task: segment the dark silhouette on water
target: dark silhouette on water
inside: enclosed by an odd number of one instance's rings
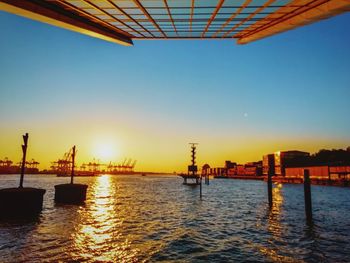
[[[192,164],[188,165],[188,173],[186,174],[180,174],[181,178],[182,176],[184,180],[183,184],[188,185],[199,185],[200,183],[200,175],[197,174],[198,168],[196,164],[196,147],[197,143],[190,143],[191,145],[191,163]],[[187,181],[190,180],[190,182]]]
[[[272,182],[272,177],[274,173],[274,171],[271,167],[268,172],[267,184],[268,188],[268,198],[270,210],[273,206],[273,199]]]
[[[191,163],[188,167],[188,173],[186,174],[180,174],[181,178],[182,176],[184,180],[183,184],[192,186],[196,186],[199,185],[200,187],[200,198],[202,198],[202,176],[198,174],[197,175],[198,168],[196,164],[196,145],[199,143],[190,143],[191,147]]]
[[[27,132],[23,137],[24,144],[22,146],[23,157],[22,158],[20,179],[19,188],[8,188],[0,190],[0,218],[12,218],[35,217],[41,212],[43,203],[43,196],[47,190],[37,188],[23,187],[24,176],[25,170],[27,149],[28,145],[28,140],[29,136]]]
[[[69,184],[65,184],[55,185],[55,202],[59,203],[72,204],[81,204],[85,202],[86,198],[86,194],[88,186],[84,184],[74,184],[74,176],[75,162],[76,150],[76,146],[73,146],[72,150],[71,159],[72,164],[71,169],[71,179]]]
[[[309,170],[305,169],[304,172],[304,196],[305,206],[306,220],[308,225],[312,225],[313,220],[312,217],[312,203],[311,192],[310,179]]]

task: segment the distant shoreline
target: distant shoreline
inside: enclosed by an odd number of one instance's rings
[[[334,186],[346,187],[350,187],[350,180],[338,179],[338,180],[311,178],[310,180],[312,185]],[[273,176],[272,177],[272,182],[276,183],[289,184],[302,184],[304,183],[303,178],[297,177],[274,176]],[[267,181],[267,176],[239,176],[229,177],[221,176],[214,179],[225,179],[252,180]]]
[[[176,176],[178,175],[173,173],[159,172],[141,172],[123,173],[117,173],[103,172],[99,172],[95,175],[117,175],[171,175]],[[41,172],[33,173],[24,173],[27,175],[57,175],[57,173],[55,172],[47,172],[39,171]],[[0,173],[0,177],[2,175],[12,175],[16,176],[17,174],[19,177],[20,173]],[[74,176],[76,177],[80,177],[78,174]],[[68,177],[71,175],[67,175]],[[87,177],[89,176],[84,176]],[[83,177],[82,175],[81,177]]]

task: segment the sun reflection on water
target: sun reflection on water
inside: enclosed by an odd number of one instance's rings
[[[273,206],[269,209],[267,219],[267,230],[270,234],[270,238],[266,241],[268,245],[264,246],[259,246],[259,251],[267,257],[269,261],[276,262],[297,262],[297,260],[287,256],[283,256],[284,252],[273,245],[277,242],[278,243],[284,243],[284,227],[281,222],[282,216],[282,207],[284,202],[284,198],[282,193],[283,185],[280,183],[276,183],[272,189],[273,202]]]
[[[136,262],[137,250],[131,249],[131,245],[127,238],[123,237],[120,228],[122,227],[123,221],[118,215],[118,207],[116,207],[116,194],[117,188],[111,179],[111,175],[103,175],[97,178],[90,190],[90,194],[86,208],[83,207],[80,211],[81,222],[77,227],[73,236],[74,244],[77,258],[87,260],[91,260],[91,262],[101,261],[106,262]]]
[[[282,190],[282,185],[283,184],[279,183],[274,186],[272,190],[273,201],[273,205],[272,209],[269,214],[268,221],[268,228],[269,232],[271,232],[275,238],[280,238],[281,236],[282,227],[280,222],[281,218],[282,210],[282,205],[284,200],[283,197],[281,190]]]

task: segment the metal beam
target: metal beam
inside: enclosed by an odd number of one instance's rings
[[[111,18],[111,19],[120,23],[132,31],[143,36],[145,36],[144,35],[133,28],[131,27],[127,24],[117,18],[105,11],[101,8],[91,1],[87,0],[80,0],[82,1],[90,6],[94,9],[102,13]]]
[[[0,0],[0,10],[29,18],[35,20],[53,25],[94,37],[127,46],[134,45],[129,35],[123,34],[109,28],[104,27],[85,18],[74,14],[55,4],[46,1],[32,0],[22,1],[24,0]]]
[[[167,0],[163,0],[164,3],[167,10],[167,12],[173,27],[176,34],[177,35],[178,35],[176,27],[170,11],[170,9],[168,5]]]
[[[232,32],[238,27],[248,21],[261,11],[270,5],[277,0],[268,0],[264,5],[257,9],[255,11],[242,21],[233,27],[222,36],[225,37],[229,35]]]
[[[130,38],[134,37],[134,36],[127,32],[119,28],[105,20],[104,20],[93,15],[83,9],[77,7],[72,4],[67,2],[64,0],[53,0],[51,1],[56,3],[54,4],[58,4],[65,9],[71,11],[75,12],[78,16],[86,17],[90,19],[92,21],[107,27],[116,32],[127,36]],[[113,19],[114,23],[115,19]],[[80,0],[83,1],[85,0]]]
[[[242,10],[248,6],[252,0],[246,0],[244,4],[233,14],[230,17],[220,28],[220,29],[215,32],[212,36],[214,38],[231,22],[234,18],[242,12]]]
[[[133,1],[144,14],[153,24],[161,33],[165,38],[166,36],[165,34],[156,22],[148,12],[143,6],[140,2],[139,0],[133,0]]]
[[[191,7],[190,18],[190,22],[189,20],[190,24],[190,35],[191,37],[192,29],[193,16],[194,12],[194,6],[195,0],[192,0],[191,3]]]
[[[148,33],[152,36],[154,35],[141,24],[136,20],[133,18],[121,8],[115,4],[115,3],[110,0],[105,0],[110,4],[125,16],[129,18],[132,21],[142,28],[142,29]]]
[[[219,0],[218,4],[216,8],[212,14],[202,34],[202,37],[204,37],[206,32],[207,32],[208,29],[212,22],[215,18],[217,14],[222,6],[225,0]]]
[[[292,29],[301,26],[316,22],[322,19],[326,19],[344,12],[350,11],[350,1],[346,0],[316,0],[306,9],[304,8],[290,14],[288,16],[278,19],[240,37],[237,42],[239,44],[244,44],[267,37],[272,35]]]

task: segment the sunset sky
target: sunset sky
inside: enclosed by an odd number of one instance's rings
[[[208,163],[212,166],[222,166],[226,159],[242,163],[261,159],[263,154],[281,150],[302,150],[314,152],[322,148],[345,148],[350,145],[350,30],[350,13],[342,15],[246,45],[236,45],[235,40],[177,41],[135,41],[134,47],[125,47],[6,13],[0,12],[0,159],[8,157],[17,163],[21,157],[22,134],[29,132],[28,159],[34,158],[40,162],[40,168],[48,168],[51,162],[61,157],[71,146],[76,145],[78,150],[77,162],[91,161],[94,157],[105,163],[110,161],[121,162],[125,157],[137,159],[136,170],[173,172],[185,171],[190,159],[189,142],[198,142],[198,165]]]

